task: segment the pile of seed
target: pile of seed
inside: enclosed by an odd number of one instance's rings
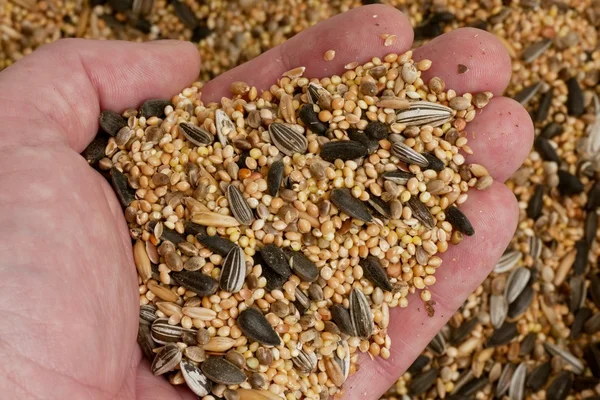
[[[122,204],[130,230],[140,286],[140,316],[139,341],[156,375],[166,374],[173,385],[186,383],[198,396],[250,399],[268,398],[323,399],[338,393],[346,378],[355,371],[358,352],[389,358],[391,341],[387,333],[390,307],[407,307],[409,294],[417,293],[431,315],[436,311],[429,287],[435,283],[435,273],[442,263],[439,255],[475,231],[458,206],[467,201],[469,188],[484,190],[494,182],[482,165],[467,165],[462,153],[471,154],[464,128],[491,99],[491,92],[457,95],[438,76],[425,83],[420,74],[431,67],[429,59],[414,63],[410,52],[373,59],[364,65],[350,65],[342,76],[310,80],[303,76],[304,66],[286,72],[270,90],[262,93],[240,81],[230,85],[234,97],[205,105],[200,99],[202,84],[196,83],[170,100],[148,100],[138,110],[104,111],[100,116],[101,132],[82,155],[108,177]]]

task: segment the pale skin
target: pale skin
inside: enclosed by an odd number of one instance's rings
[[[0,148],[0,228],[2,232],[0,277],[0,393],[11,399],[195,399],[185,388],[173,388],[164,378],[153,376],[136,343],[139,304],[137,279],[127,227],[119,204],[107,182],[78,155],[96,135],[100,110],[122,111],[149,98],[169,98],[196,80],[200,64],[195,46],[184,42],[137,44],[122,42],[65,40],[44,47],[0,73]],[[393,309],[389,334],[393,341],[390,360],[361,358],[360,370],[345,384],[346,398],[376,399],[402,374],[447,320],[485,278],[508,243],[517,225],[518,209],[514,196],[503,183],[521,164],[532,144],[533,126],[526,112],[517,102],[500,96],[510,80],[510,60],[501,43],[483,30],[462,29],[443,36],[415,51],[415,59],[432,59],[433,67],[423,75],[425,80],[439,75],[458,93],[490,90],[496,96],[467,128],[474,155],[467,160],[485,165],[496,182],[486,192],[471,191],[467,203],[462,208],[475,227],[476,235],[447,251],[431,292],[437,303],[435,317],[428,317],[418,296],[413,296],[407,309]],[[217,78],[205,87],[203,100],[217,100],[228,95],[229,84],[240,79],[265,90],[285,71],[301,65],[306,66],[305,77],[320,77],[343,73],[346,62],[365,62],[374,56],[382,57],[391,52],[401,53],[411,48],[413,33],[407,18],[392,7],[376,5],[356,9],[315,26],[256,59]],[[397,34],[398,40],[390,47],[384,47],[380,33]],[[337,52],[333,61],[324,61],[323,54],[332,48]],[[469,72],[458,75],[457,64],[469,66]]]

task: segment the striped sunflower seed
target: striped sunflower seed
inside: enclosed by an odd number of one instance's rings
[[[269,194],[274,197],[276,196],[283,181],[284,171],[284,166],[283,162],[278,160],[272,163],[269,169],[267,179],[267,186]]]
[[[180,341],[184,332],[195,332],[195,331],[186,329],[181,326],[174,325],[170,325],[167,318],[157,318],[153,323],[151,329],[152,337],[154,341],[160,344],[165,344],[172,343]]]
[[[532,44],[525,49],[522,54],[522,59],[527,63],[531,63],[547,50],[551,46],[552,42],[549,38],[545,38],[541,40]]]
[[[300,372],[307,375],[316,369],[317,363],[317,357],[314,351],[307,352],[303,349],[299,349],[299,353],[297,357],[292,357],[292,361],[294,365],[298,368]]]
[[[508,311],[508,317],[512,319],[517,318],[527,311],[533,300],[535,293],[531,286],[526,286],[521,292],[517,298],[510,304]]]
[[[220,357],[211,357],[201,364],[201,369],[205,376],[214,382],[226,385],[237,385],[245,382],[247,378],[243,371],[231,362],[224,358]]]
[[[241,191],[237,187],[232,184],[230,184],[227,189],[227,196],[230,208],[233,215],[241,225],[250,225],[255,220],[253,212],[250,206]]]
[[[307,257],[301,252],[291,251],[293,250],[289,250],[284,252],[288,259],[291,270],[302,280],[306,282],[315,282],[319,276],[318,268],[317,268],[316,264]]]
[[[156,344],[152,338],[150,326],[143,323],[139,323],[137,341],[146,359],[152,362],[155,356],[153,349],[156,348]]]
[[[377,257],[370,255],[365,258],[360,259],[359,264],[362,267],[364,276],[369,280],[377,287],[378,287],[385,291],[392,291],[392,286],[388,278],[387,274],[380,261]]]
[[[430,162],[421,154],[416,151],[410,147],[401,142],[395,142],[392,146],[391,152],[395,156],[402,161],[410,165],[416,165],[422,168],[427,168]]]
[[[308,142],[304,133],[304,128],[299,125],[284,123],[271,123],[268,128],[270,136],[272,142],[280,151],[286,155],[291,156],[296,153],[305,154],[308,146]]]
[[[427,347],[429,349],[435,354],[439,356],[443,355],[446,351],[447,345],[446,339],[441,331],[435,335],[429,343]]]
[[[411,103],[408,107],[397,112],[397,122],[407,126],[417,126],[428,125],[434,127],[442,125],[452,117],[453,111],[451,108],[435,103],[424,101],[416,101]]]
[[[552,382],[548,388],[546,392],[546,400],[565,400],[567,397],[573,385],[574,380],[573,373],[566,371],[561,371]]]
[[[380,197],[376,196],[369,192],[369,197],[366,202],[373,210],[384,218],[388,220],[391,216],[391,209],[389,203],[385,201]]]
[[[436,380],[438,376],[439,372],[439,368],[432,368],[428,370],[419,374],[412,379],[409,385],[408,389],[410,396],[417,396],[426,392],[432,387]]]
[[[330,194],[330,200],[334,205],[351,217],[366,222],[371,222],[373,218],[365,204],[351,194],[350,190],[345,188],[334,188]]]
[[[496,329],[488,340],[487,346],[500,346],[508,343],[515,338],[518,334],[517,326],[516,323],[505,322],[500,328]]]
[[[310,300],[306,294],[298,287],[296,287],[295,292],[295,299],[294,304],[299,312],[303,315],[310,306]]]
[[[192,143],[197,146],[202,147],[206,145],[212,144],[214,141],[214,137],[211,133],[204,129],[191,123],[185,122],[181,122],[179,126],[184,136]]]
[[[340,367],[345,380],[348,378],[350,370],[350,350],[347,341],[341,340],[339,343],[338,348],[334,354],[334,360]]]
[[[155,306],[151,304],[141,305],[140,308],[139,317],[140,323],[147,325],[151,325],[158,317],[156,316],[156,312],[157,310]]]
[[[223,147],[227,146],[229,143],[229,136],[236,131],[235,125],[230,118],[224,111],[219,109],[215,111],[215,122],[217,134],[219,141]]]
[[[531,389],[535,391],[539,390],[546,385],[552,369],[550,362],[546,362],[536,367],[529,375],[526,381],[526,386]]]
[[[470,222],[463,212],[457,207],[451,206],[445,210],[446,215],[446,219],[455,229],[464,234],[468,236],[471,236],[475,234],[474,228],[472,226]]]
[[[504,273],[509,271],[513,268],[522,260],[523,255],[520,251],[513,250],[509,251],[506,251],[501,257],[494,268],[494,272],[498,274]]]
[[[362,291],[360,289],[354,288],[351,292],[349,297],[350,311],[350,318],[355,332],[358,337],[367,339],[370,336],[374,328],[373,315],[366,298]]]
[[[260,254],[265,262],[267,267],[287,280],[291,276],[292,272],[289,265],[288,261],[283,250],[277,246],[273,244],[269,244],[260,248]]]
[[[402,170],[397,170],[395,171],[385,172],[381,175],[384,180],[387,180],[392,182],[398,185],[406,185],[409,179],[413,178],[415,175],[409,172],[401,171]]]
[[[415,196],[411,196],[407,203],[412,211],[413,216],[418,220],[428,229],[432,229],[435,225],[435,221],[428,207],[424,204]]]
[[[237,322],[244,335],[250,339],[264,345],[277,346],[281,344],[281,340],[278,334],[277,334],[263,314],[258,310],[254,308],[248,308],[240,313]]]
[[[178,346],[174,344],[167,344],[156,356],[152,362],[151,369],[154,375],[161,375],[174,369],[180,362],[182,358],[182,354]]]
[[[346,140],[340,141],[331,141],[324,144],[321,148],[320,156],[323,160],[334,163],[338,158],[343,161],[353,160],[367,156],[369,150],[364,145],[356,141]]]
[[[330,109],[331,107],[332,96],[327,90],[320,85],[313,82],[310,82],[307,88],[307,99],[310,104],[317,104],[322,109]]]
[[[335,303],[331,309],[332,318],[334,322],[343,334],[344,333],[350,336],[357,336],[352,323],[348,310],[341,305]]]
[[[490,295],[490,318],[492,326],[497,329],[501,327],[505,320],[508,312],[508,303],[505,296],[501,295]]]
[[[241,247],[235,245],[227,255],[223,263],[219,284],[222,290],[232,293],[238,293],[242,288],[245,280],[246,272],[245,254]]]
[[[208,395],[211,391],[212,387],[212,383],[202,372],[198,367],[188,360],[182,359],[180,363],[180,369],[182,373],[184,379],[188,387],[198,396],[203,397]]]
[[[540,258],[543,246],[542,240],[537,236],[535,235],[530,237],[529,237],[528,241],[529,247],[529,254],[532,258],[532,259],[536,261]]]
[[[511,384],[512,378],[516,368],[516,365],[511,363],[507,363],[504,367],[500,376],[498,382],[496,386],[495,393],[496,398],[501,398],[508,391]]]
[[[514,100],[518,102],[524,106],[538,93],[542,86],[542,81],[530,85],[524,88],[514,96]]]
[[[570,364],[576,374],[581,374],[584,370],[584,366],[581,361],[577,357],[567,350],[551,343],[544,343],[544,347],[549,354],[562,358],[564,360],[569,364]]]
[[[526,268],[520,267],[513,270],[509,276],[505,288],[505,295],[506,299],[509,304],[516,300],[516,299],[527,285],[529,281],[530,275],[530,270]]]
[[[211,277],[204,274],[199,271],[185,271],[173,272],[170,275],[173,280],[178,284],[200,296],[208,296],[214,294],[218,288],[218,282]]]

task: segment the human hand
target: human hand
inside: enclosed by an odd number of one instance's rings
[[[0,345],[0,391],[9,398],[104,399],[193,399],[191,392],[170,386],[166,380],[153,376],[136,343],[138,304],[137,282],[128,231],[118,202],[107,182],[78,155],[97,133],[99,110],[125,110],[151,98],[169,98],[198,77],[199,62],[196,49],[189,43],[174,42],[141,44],[68,40],[46,46],[0,74],[0,107],[3,156],[0,162],[0,228],[4,232],[2,270]],[[435,317],[428,317],[418,299],[412,299],[407,309],[393,309],[389,333],[393,342],[389,360],[362,358],[359,371],[344,386],[347,398],[377,399],[403,372],[471,292],[482,282],[506,247],[516,227],[517,205],[512,193],[499,182],[486,191],[471,191],[467,203],[461,207],[475,228],[476,235],[446,252],[431,292],[437,303]],[[424,74],[424,80],[440,75],[457,93],[489,90],[497,95],[467,128],[473,154],[468,161],[484,164],[497,182],[506,180],[524,160],[532,144],[533,128],[527,112],[514,101],[499,96],[510,78],[510,60],[500,42],[482,30],[462,29],[443,36],[415,51],[415,59],[429,58],[434,66]],[[266,90],[284,71],[302,65],[306,67],[305,77],[317,77],[343,73],[344,64],[408,50],[412,42],[412,31],[406,17],[391,7],[375,5],[356,9],[315,26],[252,61],[221,76],[205,86],[203,100],[216,100],[227,95],[230,82],[241,80]],[[384,48],[381,33],[397,34],[397,43]],[[324,52],[335,48],[335,60],[323,61]],[[457,73],[457,64],[467,65],[471,70],[463,75]]]

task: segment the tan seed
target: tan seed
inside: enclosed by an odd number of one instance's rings
[[[325,52],[324,56],[324,60],[327,61],[332,61],[335,57],[335,50],[329,50]]]
[[[202,346],[206,351],[215,352],[225,352],[231,349],[235,345],[236,340],[228,337],[212,337],[207,343]]]
[[[163,300],[169,302],[176,302],[179,297],[178,295],[167,288],[166,287],[160,286],[154,283],[148,283],[147,286],[150,291],[158,297]]]
[[[135,244],[133,249],[134,261],[137,268],[138,273],[144,283],[152,277],[152,272],[151,263],[146,250],[144,242],[138,239]]]
[[[184,315],[189,316],[190,318],[203,320],[206,321],[210,321],[214,319],[217,315],[216,311],[203,307],[183,307],[182,311]]]

